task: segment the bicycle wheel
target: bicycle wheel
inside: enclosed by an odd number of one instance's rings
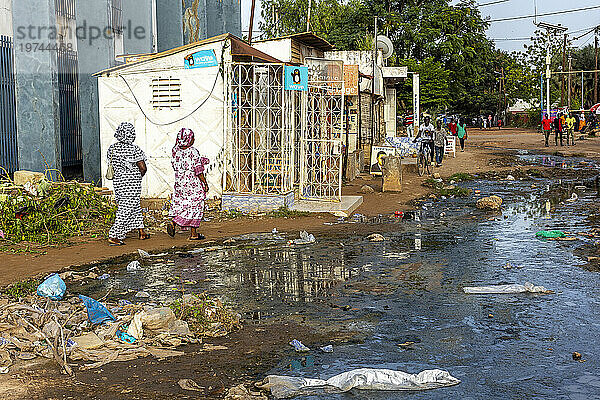
[[[425,167],[426,160],[425,155],[421,153],[419,156],[417,163],[418,174],[419,176],[423,176],[424,175],[426,166]]]
[[[427,174],[430,175],[431,175],[431,161],[430,156],[428,153],[425,157],[425,169]]]

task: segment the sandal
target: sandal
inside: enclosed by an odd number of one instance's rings
[[[122,241],[123,240],[109,238],[108,240],[109,244],[109,246],[122,246],[126,244]]]
[[[201,234],[199,234],[195,237],[189,237],[188,241],[189,240],[193,241],[200,240],[204,240],[205,238],[205,236]]]
[[[140,233],[139,236],[139,240],[146,240],[150,238],[150,235],[147,233]]]
[[[175,228],[173,223],[171,222],[170,221],[167,225],[166,230],[167,228],[167,234],[171,237],[173,238],[175,235]]]

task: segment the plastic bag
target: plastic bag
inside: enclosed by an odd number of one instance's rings
[[[99,324],[107,320],[114,321],[116,320],[110,311],[103,305],[94,299],[88,297],[83,295],[79,295],[79,297],[82,301],[86,307],[87,312],[89,321],[93,324]]]
[[[136,260],[129,263],[126,268],[128,272],[132,272],[134,271],[141,270],[142,268],[140,262]]]
[[[66,291],[66,286],[65,282],[61,279],[59,275],[55,273],[51,275],[38,286],[37,290],[37,294],[40,296],[49,298],[53,300],[61,300],[64,295]]]
[[[309,233],[305,231],[301,231],[300,234],[300,238],[292,240],[294,244],[299,245],[315,243],[316,239],[315,239],[314,235],[310,234]]]
[[[536,233],[536,237],[541,238],[562,238],[567,237],[565,233],[559,230],[543,231],[543,230]]]
[[[519,284],[497,285],[493,286],[469,287],[463,288],[463,291],[468,294],[500,294],[523,293],[552,293],[552,291],[547,289],[542,286],[534,286],[531,282],[527,282],[523,285]]]
[[[270,389],[272,394],[277,398],[288,398],[300,395],[307,395],[323,393],[339,393],[348,391],[354,388],[364,390],[425,390],[451,386],[459,384],[460,380],[452,376],[446,371],[436,369],[423,371],[416,375],[394,370],[362,368],[350,371],[337,375],[327,380],[271,375],[267,376],[259,388]]]

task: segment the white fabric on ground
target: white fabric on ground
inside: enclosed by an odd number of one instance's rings
[[[362,368],[348,371],[325,380],[296,377],[272,375],[267,376],[260,387],[264,389],[270,389],[273,396],[279,399],[284,398],[289,398],[300,395],[306,395],[322,393],[339,393],[348,391],[352,389],[369,390],[387,390],[391,391],[404,390],[424,390],[452,386],[460,383],[459,379],[453,377],[446,371],[436,369],[423,371],[418,374],[410,374],[400,371],[381,369]]]

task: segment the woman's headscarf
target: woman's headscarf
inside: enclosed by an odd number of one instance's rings
[[[114,135],[117,140],[122,143],[131,144],[135,141],[136,135],[134,126],[128,122],[122,122],[118,127]]]
[[[194,132],[190,129],[182,128],[178,133],[175,145],[172,150],[173,157],[179,149],[183,149],[191,146],[193,142],[194,138]]]

